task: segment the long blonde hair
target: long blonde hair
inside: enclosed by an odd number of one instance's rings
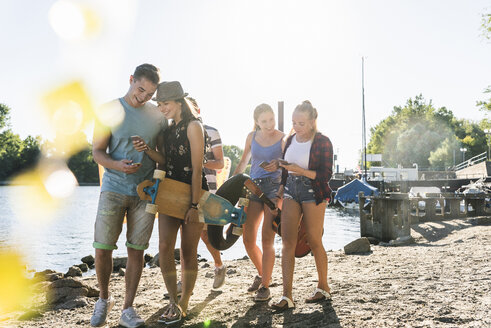
[[[264,103],[259,105],[255,108],[253,118],[254,116],[254,126],[253,131],[258,131],[260,128],[258,124],[257,123],[258,120],[260,115],[266,112],[271,112],[274,116],[274,112],[270,105]]]
[[[313,106],[309,100],[304,100],[303,102],[295,107],[294,112],[302,112],[307,114],[308,119],[313,121],[313,125],[312,138],[314,138],[314,137],[317,132],[317,122],[316,122],[318,114],[317,110]],[[294,131],[293,127],[290,132],[289,136],[293,135]]]

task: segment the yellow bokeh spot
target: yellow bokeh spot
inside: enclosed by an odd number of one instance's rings
[[[99,33],[101,25],[97,12],[85,4],[77,2],[65,0],[59,0],[52,5],[49,11],[49,21],[52,28],[59,37],[65,40],[78,40],[95,36]]]
[[[50,123],[56,133],[52,146],[56,151],[58,156],[68,157],[83,149],[87,144],[87,137],[83,135],[83,131],[87,130],[95,119],[97,119],[92,102],[82,83],[78,81],[73,81],[46,93],[42,100],[43,106],[48,117]]]
[[[96,109],[96,113],[97,117],[102,124],[107,127],[114,127],[120,124],[124,120],[125,114],[124,109],[121,104],[117,101],[113,101],[103,105]]]
[[[56,129],[56,133],[67,137],[81,130],[83,118],[83,111],[79,104],[72,101],[68,101],[67,105],[59,108],[53,113],[52,120]]]
[[[72,194],[77,184],[76,179],[63,161],[51,159],[43,159],[34,170],[16,176],[11,182],[12,185],[17,185],[23,189],[22,193],[12,192],[9,196],[10,204],[16,214],[20,220],[29,222],[35,224],[42,225],[52,220],[56,211],[60,206],[63,200]]]
[[[84,34],[86,37],[90,37],[95,36],[99,34],[101,29],[101,20],[99,16],[96,11],[95,11],[91,8],[87,6],[82,7],[83,15],[83,16],[85,20],[85,29]]]
[[[51,197],[58,198],[66,198],[70,196],[73,192],[77,184],[77,180],[71,171],[67,168],[62,168],[55,171],[48,176],[44,181],[45,186],[47,190]]]
[[[0,316],[10,312],[21,310],[31,305],[30,300],[33,293],[32,285],[34,283],[25,276],[25,264],[21,262],[21,257],[17,254],[13,252],[0,250]]]

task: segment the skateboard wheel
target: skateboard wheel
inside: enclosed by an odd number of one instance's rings
[[[232,230],[232,234],[236,235],[237,236],[241,236],[243,232],[243,229],[236,226],[234,226]]]
[[[156,169],[155,171],[154,169],[154,172],[153,179],[157,179],[164,180],[166,173],[165,171]]]
[[[150,203],[146,205],[146,209],[144,210],[148,213],[155,214],[158,212],[158,205],[154,204],[150,204]]]
[[[240,207],[245,206],[243,207],[247,207],[249,204],[249,199],[245,198],[241,198],[243,197],[239,198],[238,205]]]

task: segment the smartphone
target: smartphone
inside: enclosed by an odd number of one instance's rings
[[[140,163],[131,163],[132,166],[139,166],[142,164]]]
[[[290,163],[282,159],[278,159],[278,162],[283,165],[290,165]]]
[[[135,136],[131,136],[131,140],[133,141],[137,141],[141,139],[141,137],[137,135],[133,135]]]
[[[259,166],[264,169],[266,166],[270,164],[269,162],[265,161],[264,161],[260,163]]]

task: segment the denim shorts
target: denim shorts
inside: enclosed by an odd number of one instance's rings
[[[93,248],[112,250],[117,249],[116,244],[122,229],[125,213],[127,220],[126,247],[141,250],[148,248],[155,220],[155,215],[145,211],[146,205],[148,201],[142,200],[137,196],[130,196],[108,191],[103,191],[100,196],[95,225]]]
[[[299,204],[303,203],[314,202],[316,201],[314,191],[312,185],[312,180],[304,176],[298,176],[288,175],[287,182],[285,188],[284,195],[284,199],[291,199],[295,200]]]
[[[277,196],[277,192],[279,188],[281,178],[279,177],[277,178],[264,178],[252,179],[252,180],[261,190],[269,199],[273,199]],[[247,196],[248,199],[259,202],[263,203],[263,201],[257,196],[251,193]]]

